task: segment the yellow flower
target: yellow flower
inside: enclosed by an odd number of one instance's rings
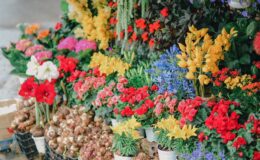
[[[199,81],[201,85],[205,85],[209,84],[210,80],[211,79],[207,78],[209,77],[203,74],[202,74],[198,76]]]
[[[188,72],[185,77],[190,80],[196,79],[195,78],[194,73],[190,72]]]

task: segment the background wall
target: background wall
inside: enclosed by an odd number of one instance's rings
[[[54,26],[57,21],[59,21],[60,13],[60,5],[59,7],[60,0],[0,0],[0,47],[7,46],[10,41],[16,42],[19,36],[19,32],[16,25],[20,23],[39,23],[41,26],[46,27]],[[17,97],[17,91],[19,88],[19,82],[17,77],[9,74],[12,68],[9,62],[3,57],[2,53],[0,53],[0,99],[12,98]]]

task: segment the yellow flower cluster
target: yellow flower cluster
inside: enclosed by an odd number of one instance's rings
[[[98,67],[101,73],[106,73],[104,74],[109,75],[115,72],[118,72],[118,76],[122,76],[126,73],[124,72],[129,69],[131,65],[122,61],[120,58],[115,57],[111,57],[101,54],[103,53],[96,52],[91,58],[91,63],[90,61],[89,67],[93,68]]]
[[[201,85],[207,85],[210,81],[206,74],[210,72],[213,73],[217,72],[219,70],[218,63],[220,60],[224,60],[224,51],[228,51],[231,45],[229,40],[238,33],[232,28],[229,33],[223,28],[221,33],[214,40],[214,42],[208,33],[208,28],[203,28],[198,30],[193,26],[189,27],[189,31],[185,40],[185,45],[179,44],[181,50],[181,54],[177,55],[177,57],[179,60],[178,65],[183,68],[188,68],[188,73],[186,74],[186,78],[191,80],[198,79]]]
[[[234,88],[238,87],[242,88],[247,85],[251,83],[252,83],[253,79],[251,75],[250,75],[245,74],[241,76],[237,76],[233,78],[232,77],[228,77],[224,82],[226,84],[226,88],[229,89],[233,90]]]
[[[71,7],[71,12],[70,10],[69,17],[70,19],[74,19],[79,23],[80,23],[82,28],[75,30],[75,33],[77,37],[81,36],[90,40],[95,40],[100,42],[99,47],[99,48],[103,49],[107,49],[109,45],[108,46],[109,38],[110,40],[112,34],[111,33],[108,29],[108,20],[110,17],[111,13],[111,9],[109,8],[106,0],[98,0],[92,1],[93,7],[97,8],[97,16],[94,16],[88,7],[88,3],[84,0],[67,0],[67,1]]]
[[[141,127],[141,124],[138,122],[137,122],[135,118],[132,118],[128,120],[120,123],[117,125],[113,127],[112,128],[113,132],[116,134],[122,135],[124,132],[126,135],[130,135],[132,138],[136,139],[140,139],[141,138],[140,133],[137,129]]]
[[[155,127],[159,129],[168,131],[169,133],[167,135],[169,138],[174,139],[180,138],[184,140],[188,139],[193,136],[196,136],[196,133],[195,133],[197,129],[196,127],[190,125],[186,125],[186,124],[182,127],[180,126],[180,122],[173,117],[174,116],[170,116],[166,119],[163,119],[156,124]]]

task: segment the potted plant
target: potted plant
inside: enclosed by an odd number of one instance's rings
[[[251,5],[251,1],[249,0],[232,0],[228,1],[229,6],[233,8],[240,9],[246,8],[250,6]]]
[[[112,128],[114,135],[113,140],[113,144],[112,149],[114,153],[114,156],[115,160],[133,160],[134,157],[137,156],[138,152],[138,141],[141,137],[139,132],[138,129],[142,125],[134,118],[132,118],[120,123],[116,126]]]
[[[177,160],[178,150],[179,150],[186,147],[183,146],[189,146],[193,144],[194,140],[189,138],[193,137],[191,136],[196,136],[196,130],[198,129],[191,125],[186,125],[181,126],[179,121],[172,116],[169,116],[169,117],[158,122],[155,126],[156,133],[157,137],[158,147],[158,151],[159,159],[162,160]]]

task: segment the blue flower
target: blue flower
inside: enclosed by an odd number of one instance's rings
[[[195,96],[195,91],[191,81],[190,81],[185,78],[185,74],[187,73],[187,70],[179,67],[177,64],[177,60],[176,55],[181,53],[180,52],[179,48],[175,45],[174,45],[168,49],[165,53],[160,56],[159,60],[156,60],[152,65],[151,69],[147,70],[147,71],[150,75],[153,82],[154,83],[159,87],[159,93],[164,93],[162,92],[169,91],[167,92],[178,94],[185,98],[191,98]]]

